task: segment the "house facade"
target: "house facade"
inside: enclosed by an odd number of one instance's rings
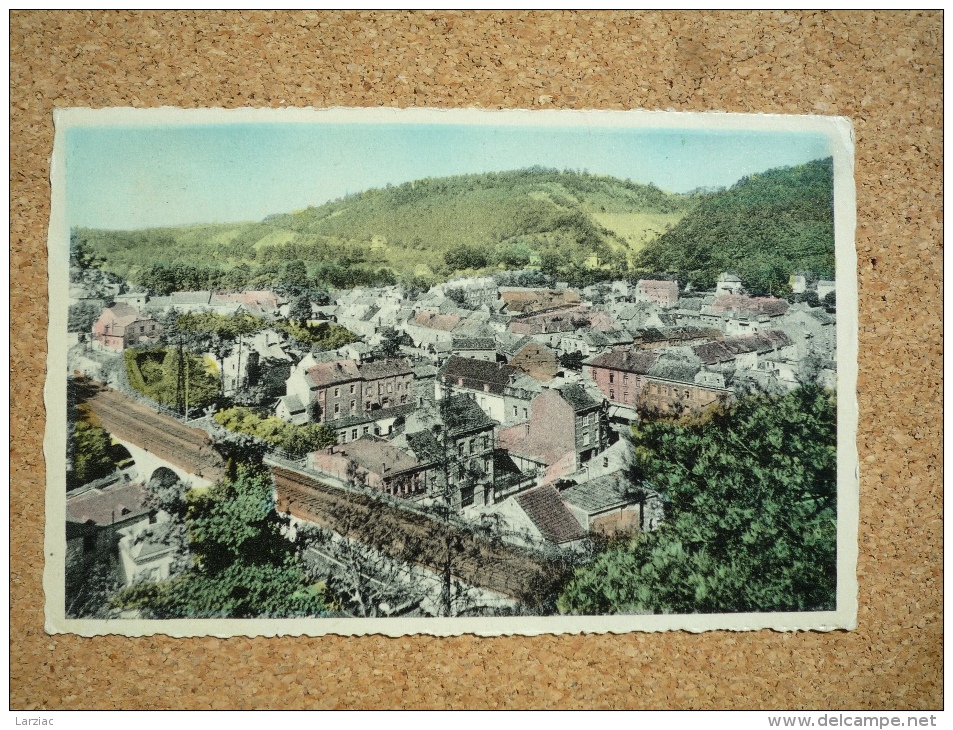
[[[649,376],[645,385],[640,392],[639,411],[650,414],[677,416],[700,412],[717,403],[727,403],[733,395],[731,390],[693,382],[686,382]]]
[[[359,416],[414,403],[413,392],[413,370],[406,360],[382,360],[359,363],[349,359],[341,359],[328,362],[315,362],[314,358],[305,358],[292,372],[286,383],[286,395],[295,397],[289,402],[304,405],[313,421],[320,423],[334,422],[347,416]]]
[[[635,301],[656,303],[664,307],[673,307],[678,304],[679,296],[678,281],[644,279],[638,281],[635,288]]]
[[[449,393],[467,395],[491,418],[501,423],[506,419],[504,391],[505,387],[512,377],[520,374],[519,370],[508,364],[451,356],[438,372],[435,384],[435,396],[439,400]]]
[[[504,429],[500,432],[500,447],[507,451],[514,464],[523,474],[537,474],[541,483],[550,483],[575,471],[608,446],[608,428],[603,417],[601,404],[590,396],[581,385],[573,384],[557,389],[547,389],[530,402],[530,420]]]
[[[436,474],[433,465],[421,464],[413,455],[384,439],[371,435],[363,435],[356,440],[311,453],[308,457],[309,466],[315,470],[345,482],[353,482],[374,488],[396,497],[412,499],[424,497],[432,485]]]
[[[636,408],[649,371],[657,362],[659,355],[655,350],[640,350],[627,348],[614,350],[603,354],[584,363],[584,371],[592,380],[607,400],[616,405]]]
[[[155,344],[163,333],[163,326],[154,319],[140,316],[139,310],[127,304],[117,304],[105,309],[92,327],[92,343],[94,348],[118,352],[132,346]]]

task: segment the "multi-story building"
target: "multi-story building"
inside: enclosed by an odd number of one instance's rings
[[[647,279],[637,281],[635,292],[635,302],[650,302],[659,304],[665,307],[670,307],[678,305],[679,293],[677,281],[671,281]]]
[[[321,423],[332,422],[346,417],[367,414],[413,403],[413,370],[406,360],[382,360],[358,363],[348,358],[326,362],[315,362],[314,358],[305,358],[292,372],[286,383],[286,400],[304,405],[312,420]]]
[[[656,415],[672,415],[677,416],[700,412],[717,403],[727,403],[732,397],[732,390],[694,382],[686,382],[649,376],[640,394],[639,409],[644,413]]]
[[[448,394],[436,404],[432,413],[414,423],[415,428],[408,427],[408,433],[397,438],[416,455],[419,462],[433,464],[439,473],[435,477],[437,488],[430,493],[436,498],[442,498],[444,486],[449,486],[451,503],[456,508],[494,504],[495,498],[495,474],[494,455],[496,447],[495,429],[499,424],[491,418],[467,395]]]
[[[438,400],[446,393],[461,394],[468,396],[491,418],[501,423],[505,420],[505,407],[504,390],[511,377],[519,375],[519,370],[507,364],[451,356],[438,372],[435,387],[435,394]]]
[[[105,309],[92,327],[92,342],[94,347],[119,352],[129,347],[156,343],[163,331],[162,325],[153,319],[141,316],[139,310],[127,304],[120,303]]]
[[[610,351],[584,362],[584,371],[592,380],[607,399],[614,404],[634,409],[638,406],[640,394],[645,384],[647,375],[658,359],[658,353],[653,350],[637,350],[628,348]]]
[[[309,467],[342,481],[358,483],[381,490],[393,496],[408,498],[419,498],[425,496],[431,487],[436,476],[436,471],[433,464],[421,463],[412,454],[384,439],[371,435],[364,435],[356,440],[311,453],[308,458]]]
[[[499,442],[519,471],[525,474],[535,474],[541,483],[550,483],[561,477],[574,472],[608,446],[608,431],[600,402],[590,396],[582,385],[574,384],[559,388],[547,389],[530,402],[530,420],[501,430]]]

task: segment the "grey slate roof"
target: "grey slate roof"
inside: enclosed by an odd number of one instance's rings
[[[587,534],[565,505],[556,489],[550,485],[549,485],[518,494],[516,498],[519,505],[546,539],[557,544],[565,543],[584,538]]]
[[[430,431],[426,430],[404,435],[406,439],[409,449],[416,455],[418,461],[422,464],[426,464],[436,462],[440,462],[445,456],[443,448]]]
[[[453,336],[452,341],[451,348],[455,350],[495,350],[497,345],[494,337],[481,337]]]
[[[370,423],[393,417],[405,416],[415,411],[416,405],[412,403],[407,404],[400,405],[387,409],[380,409],[347,415],[335,420],[326,422],[325,425],[330,428],[335,429]]]
[[[492,428],[497,422],[490,418],[479,406],[475,401],[465,395],[456,395],[448,398],[440,404],[440,411],[443,415],[447,429],[454,435],[471,431]]]
[[[618,349],[601,355],[585,362],[592,367],[600,367],[625,372],[644,374],[654,365],[658,357],[658,353],[652,350],[642,350]]]
[[[591,516],[622,505],[633,504],[637,501],[633,494],[635,487],[622,470],[575,485],[561,491],[562,499],[570,504],[583,510]]]
[[[600,403],[592,398],[581,385],[575,384],[562,387],[559,391],[565,401],[576,411],[588,410],[599,407]]]
[[[462,378],[462,387],[480,391],[485,391],[501,396],[511,376],[521,373],[518,369],[505,364],[467,358],[452,355],[441,369],[437,377],[451,385],[458,385]]]
[[[694,353],[707,365],[730,361],[739,355],[752,352],[765,353],[791,344],[790,338],[783,332],[776,330],[760,333],[733,337],[718,341],[697,345],[692,348]]]
[[[413,371],[409,362],[401,359],[397,360],[384,359],[363,363],[357,366],[360,375],[366,380],[372,380],[381,378],[412,374]]]

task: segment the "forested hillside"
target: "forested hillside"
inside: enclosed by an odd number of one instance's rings
[[[729,189],[706,196],[670,230],[647,244],[638,257],[638,264],[647,269],[676,272],[699,289],[711,288],[722,271],[733,271],[741,277],[748,289],[756,293],[785,294],[790,273],[801,269],[822,278],[832,278],[834,273],[833,161],[829,158],[790,168],[780,168],[744,178]]]
[[[680,220],[697,203],[696,197],[668,194],[655,187],[588,173],[534,168],[517,171],[420,180],[384,189],[373,189],[302,211],[270,217],[261,222],[127,231],[77,229],[73,233],[73,258],[88,261],[156,292],[180,289],[229,288],[275,285],[292,276],[299,278],[303,261],[311,287],[323,288],[399,282],[430,284],[464,272],[487,272],[532,266],[558,277],[579,280],[625,274],[641,248]]]

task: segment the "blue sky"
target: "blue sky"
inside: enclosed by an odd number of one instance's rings
[[[700,186],[729,186],[745,175],[780,166],[798,164],[831,155],[826,135],[800,132],[751,132],[572,126],[527,127],[523,126],[400,124],[232,123],[200,126],[133,126],[71,127],[66,134],[67,217],[70,226],[129,229],[159,226],[262,220],[267,215],[293,211],[366,189],[427,177],[517,169],[533,165],[577,169],[655,185],[671,192],[684,192]]]

